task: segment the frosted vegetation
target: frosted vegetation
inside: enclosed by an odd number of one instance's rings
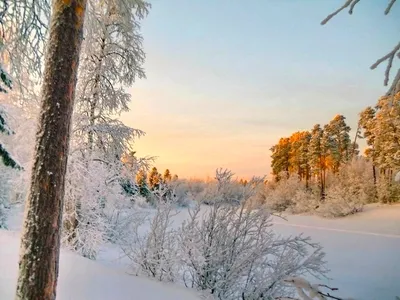
[[[150,10],[149,3],[139,0],[115,0],[105,1],[89,0],[87,9],[78,76],[65,187],[62,227],[62,243],[65,251],[75,252],[73,261],[87,263],[98,258],[107,246],[124,252],[131,274],[192,289],[210,299],[232,300],[279,299],[345,299],[336,296],[337,290],[322,283],[329,274],[323,248],[304,234],[280,235],[274,227],[280,215],[315,215],[326,218],[338,218],[360,213],[370,203],[393,204],[400,201],[400,99],[398,74],[386,95],[360,113],[355,137],[349,136],[350,129],[343,114],[335,116],[326,125],[316,124],[308,131],[299,131],[281,139],[271,147],[271,177],[240,179],[231,170],[217,169],[214,177],[206,180],[185,180],[167,170],[161,173],[156,169],[154,157],[136,157],[135,141],[146,134],[139,129],[129,127],[118,118],[120,114],[129,110],[131,95],[127,92],[137,79],[146,78],[143,66],[145,60],[140,25]],[[35,142],[35,131],[39,110],[39,88],[41,83],[44,52],[50,8],[48,0],[26,1],[2,1],[0,5],[0,79],[0,226],[2,234],[9,224],[10,212],[23,205],[28,193]],[[393,59],[400,49],[398,45],[388,54],[372,66],[388,61],[385,77],[386,86]],[[364,154],[359,152],[358,142],[363,138],[368,146]],[[348,6],[352,10],[359,1],[346,1],[345,5],[329,18]]]

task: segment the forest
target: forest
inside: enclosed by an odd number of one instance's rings
[[[400,201],[400,72],[388,83],[394,59],[400,58],[400,43],[371,67],[387,63],[385,78],[388,93],[359,113],[354,137],[344,115],[338,114],[324,124],[316,124],[308,130],[294,132],[280,139],[265,152],[266,160],[270,154],[272,173],[263,177],[239,178],[233,171],[216,166],[215,177],[202,180],[180,178],[172,169],[158,170],[156,157],[136,155],[135,142],[147,135],[142,129],[129,127],[120,120],[121,113],[129,111],[133,95],[128,91],[137,81],[146,79],[144,64],[146,59],[141,24],[151,11],[150,3],[140,0],[53,0],[2,0],[0,7],[0,230],[7,230],[10,217],[17,208],[25,207],[15,295],[17,299],[56,299],[60,249],[65,249],[93,261],[97,259],[106,245],[117,247],[129,259],[129,267],[133,274],[189,288],[215,299],[229,300],[282,299],[345,299],[333,295],[336,289],[323,284],[313,284],[328,274],[323,247],[302,234],[286,237],[273,231],[274,217],[289,215],[314,215],[326,218],[340,218],[364,212],[364,207],[372,203],[391,205]],[[359,1],[350,0],[324,20],[323,24],[346,8],[352,11]],[[396,1],[391,1],[386,9],[387,15]]]

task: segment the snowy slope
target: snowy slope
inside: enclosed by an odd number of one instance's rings
[[[179,286],[165,284],[138,277],[127,275],[120,271],[106,267],[96,262],[85,259],[67,251],[62,251],[60,266],[60,273],[57,300],[112,300],[116,299],[121,300],[141,299],[156,300],[160,299],[167,300],[190,300],[201,299],[192,291]],[[17,273],[19,238],[19,232],[0,230],[0,300],[14,299],[14,295]]]

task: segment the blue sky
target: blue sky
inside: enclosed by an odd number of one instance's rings
[[[373,105],[378,97],[386,91],[383,85],[384,65],[374,71],[369,70],[370,65],[393,48],[398,41],[400,19],[394,18],[400,14],[400,5],[395,5],[391,14],[385,17],[383,13],[387,1],[363,0],[357,6],[353,15],[343,12],[324,26],[319,25],[322,19],[342,4],[345,0],[255,0],[246,2],[235,0],[153,0],[149,16],[143,21],[142,30],[147,58],[145,65],[147,79],[138,81],[131,90],[132,98],[131,111],[121,117],[129,125],[143,130],[148,134],[135,144],[140,156],[152,155],[157,156],[156,166],[161,170],[168,168],[182,177],[200,177],[211,176],[217,167],[231,168],[239,177],[270,174],[269,148],[282,136],[288,136],[294,131],[311,129],[315,123],[325,124],[338,113],[346,115],[350,127],[355,127],[358,113],[366,106]]]

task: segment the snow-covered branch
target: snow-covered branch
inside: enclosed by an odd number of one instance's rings
[[[340,300],[352,300],[349,298],[342,298],[329,294],[333,291],[338,291],[338,288],[333,288],[323,284],[311,284],[305,279],[301,277],[289,277],[282,280],[286,283],[296,288],[297,295],[301,298],[283,297],[278,297],[274,300],[287,300],[291,299],[306,300],[325,300],[329,299]],[[330,292],[324,292],[319,288],[324,288],[330,291]]]
[[[400,42],[391,51],[379,59],[370,67],[372,70],[376,68],[383,62],[387,61],[387,65],[385,71],[384,86],[388,86],[389,82],[390,72],[392,68],[394,58],[396,57],[400,58]],[[344,4],[335,11],[327,16],[321,23],[323,26],[327,23],[334,17],[342,11],[349,7],[349,14],[353,14],[354,8],[361,0],[346,0]],[[396,95],[400,90],[400,68],[396,73],[395,77],[392,84],[387,93],[387,95]],[[393,6],[397,0],[390,0],[384,12],[386,16],[389,14]]]

